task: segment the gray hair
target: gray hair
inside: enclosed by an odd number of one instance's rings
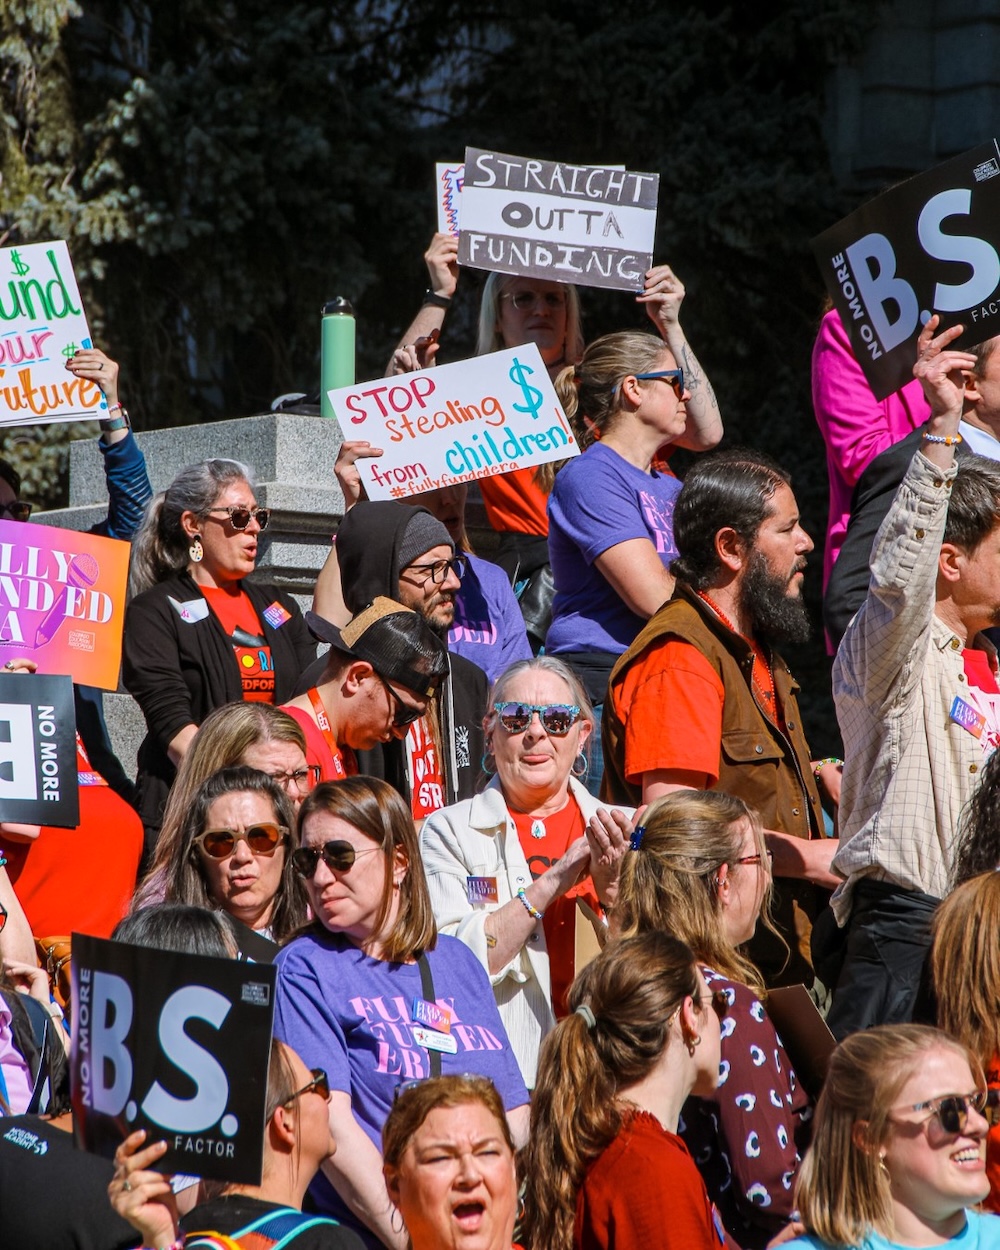
[[[476,355],[482,355],[502,350],[508,345],[503,342],[499,328],[499,307],[500,299],[506,288],[519,276],[491,272],[485,284],[481,298]],[[575,364],[582,357],[585,345],[583,334],[578,288],[571,284],[564,284],[566,295],[566,334],[562,359],[568,364]]]
[[[554,656],[541,655],[513,662],[496,678],[491,688],[483,724],[488,742],[499,721],[493,705],[504,701],[510,687],[522,674],[534,672],[550,673],[564,682],[569,689],[572,702],[581,708],[581,718],[595,722],[595,713],[587,692],[580,678],[566,663]],[[589,739],[582,750],[589,763]]]
[[[190,542],[181,525],[181,516],[188,510],[201,519],[206,516],[224,490],[233,483],[245,481],[253,488],[253,469],[237,460],[216,458],[188,466],[181,471],[166,490],[156,494],[147,506],[143,520],[132,541],[131,594],[136,595],[184,569],[188,563]]]

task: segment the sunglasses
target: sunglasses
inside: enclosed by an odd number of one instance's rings
[[[685,388],[684,370],[679,368],[672,370],[666,370],[635,374],[636,380],[655,380],[660,379],[668,381],[678,399],[682,398]]]
[[[708,996],[699,996],[699,1003],[703,1006],[710,1005],[717,1016],[720,1022],[725,1020],[729,1011],[729,1000],[727,991],[723,990],[712,991]]]
[[[8,909],[0,903],[0,931],[4,930],[8,917]]]
[[[245,531],[251,520],[255,519],[261,531],[266,530],[270,517],[270,509],[255,506],[250,508],[240,505],[230,505],[210,508],[208,513],[226,513],[233,529],[237,531]]]
[[[287,827],[266,823],[262,823],[241,831],[226,829],[207,830],[194,839],[193,845],[197,846],[210,858],[217,860],[226,859],[234,853],[238,842],[244,839],[253,853],[260,856],[272,856],[287,839],[289,832]]]
[[[538,713],[541,724],[547,734],[558,737],[566,736],[579,717],[581,710],[579,706],[562,704],[530,705],[513,701],[494,703],[494,708],[501,726],[510,734],[524,733],[530,725],[534,713]]]
[[[345,840],[332,840],[325,843],[322,848],[300,847],[292,852],[291,859],[293,867],[297,874],[306,879],[313,879],[321,857],[329,869],[339,872],[345,872],[350,869],[358,857],[383,850],[377,846],[358,851],[353,845]]]
[[[15,500],[8,504],[0,504],[0,518],[4,515],[17,522],[27,522],[32,511],[33,505],[29,502],[19,500]]]
[[[420,585],[426,584],[429,579],[433,584],[442,584],[448,575],[449,571],[453,571],[460,581],[464,577],[467,561],[465,555],[458,555],[449,560],[443,560],[428,564],[412,564],[401,570],[400,577],[405,573],[427,573]]]
[[[320,781],[321,769],[319,765],[311,765],[294,771],[269,773],[270,778],[287,791],[291,786],[299,793],[309,793]]]
[[[312,1068],[311,1072],[312,1080],[300,1089],[291,1094],[283,1106],[287,1106],[292,1102],[306,1094],[314,1091],[321,1096],[329,1103],[331,1094],[328,1077],[325,1071],[320,1068]]]
[[[950,1095],[911,1105],[908,1110],[930,1112],[928,1119],[936,1117],[944,1131],[951,1135],[960,1135],[966,1131],[970,1109],[973,1108],[982,1115],[988,1105],[995,1108],[1000,1102],[1000,1091],[992,1091],[980,1089],[966,1095]]]
[[[410,725],[419,719],[424,714],[422,710],[404,702],[391,685],[379,675],[380,680],[392,699],[395,707],[392,722],[393,727],[401,729]]]

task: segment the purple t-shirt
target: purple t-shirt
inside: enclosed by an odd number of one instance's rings
[[[556,589],[552,621],[546,639],[546,653],[589,651],[622,654],[633,641],[646,622],[631,611],[593,563],[597,557],[620,543],[639,538],[651,540],[665,568],[678,555],[673,536],[673,511],[682,483],[672,475],[640,470],[600,441],[566,464],[558,473],[548,507],[550,560]]]
[[[448,636],[448,649],[472,661],[485,671],[491,683],[514,661],[531,658],[532,652],[527,637],[523,618],[506,574],[498,565],[470,554],[467,569],[455,601],[455,619]]]
[[[333,1090],[350,1093],[357,1121],[381,1152],[381,1129],[392,1105],[398,1084],[430,1075],[429,1054],[414,1038],[413,1000],[423,998],[419,966],[372,959],[342,936],[316,930],[294,940],[279,953],[274,1034],[297,1051],[307,1067],[324,1067]],[[435,949],[427,954],[437,1003],[452,1011],[451,1034],[457,1041],[457,1054],[441,1053],[441,1074],[478,1073],[492,1078],[508,1110],[528,1103],[528,1094],[500,1017],[488,975],[468,947],[458,939],[439,935]],[[351,1212],[321,1171],[309,1187],[319,1213],[330,1215],[359,1232],[370,1246],[380,1244]]]

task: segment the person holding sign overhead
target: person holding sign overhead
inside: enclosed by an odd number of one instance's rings
[[[139,809],[148,832],[159,828],[168,789],[201,721],[212,709],[237,699],[282,704],[292,697],[300,673],[315,659],[315,646],[292,596],[275,586],[244,580],[255,570],[260,536],[269,522],[269,509],[257,507],[249,467],[229,459],[214,459],[184,468],[167,489],[152,499],[133,545],[133,599],[126,613],[123,646],[123,680],[145,715],[148,733],[138,753]]]

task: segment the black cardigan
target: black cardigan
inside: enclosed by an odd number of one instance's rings
[[[200,620],[184,620],[169,599],[181,604],[193,600],[208,604],[191,577],[184,571],[133,598],[126,611],[123,644],[123,678],[125,687],[138,702],[149,730],[138,752],[139,811],[148,829],[159,829],[167,794],[177,772],[166,751],[173,738],[186,724],[200,725],[207,714],[219,706],[243,700],[242,679],[231,641],[210,607]],[[316,646],[292,597],[275,586],[250,581],[241,583],[254,608],[271,651],[275,681],[274,702],[279,705],[291,698],[301,672],[316,658]],[[277,600],[292,615],[280,627],[273,628],[264,617],[264,610]]]

